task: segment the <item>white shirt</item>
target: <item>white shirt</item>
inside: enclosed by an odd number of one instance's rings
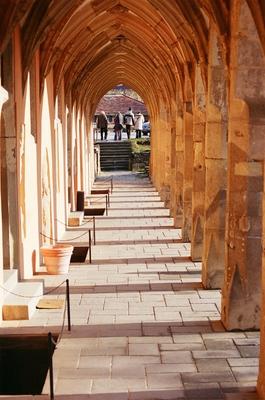
[[[137,130],[141,130],[143,129],[144,117],[142,114],[138,114],[140,115],[136,115],[135,128]]]

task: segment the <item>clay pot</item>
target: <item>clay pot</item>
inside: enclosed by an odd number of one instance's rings
[[[70,260],[73,250],[73,246],[66,244],[55,244],[57,245],[52,245],[41,247],[40,250],[41,253],[44,258],[44,262],[46,266],[48,274],[54,274],[52,275],[61,274],[67,274],[69,269]]]

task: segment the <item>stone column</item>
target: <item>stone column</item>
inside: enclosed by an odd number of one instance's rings
[[[161,198],[165,203],[165,207],[170,207],[170,198],[171,194],[170,190],[171,174],[171,128],[168,122],[169,111],[166,105],[164,103],[160,113],[160,141],[161,147],[159,148],[159,152],[162,151],[162,158],[161,160],[163,164],[163,169],[161,163],[156,167],[161,171],[160,178],[160,190],[159,190]]]
[[[264,114],[265,94],[265,59],[253,19],[247,4],[245,0],[239,0],[233,3],[231,26],[231,74],[229,112],[228,159],[228,179],[226,221],[226,232],[225,281],[222,302],[222,321],[227,329],[258,329],[260,320],[261,293],[262,231],[261,223],[262,219],[263,167],[265,155],[265,118]]]
[[[175,177],[176,171],[176,102],[172,101],[170,109],[170,115],[169,119],[170,123],[170,157],[170,215],[174,218],[176,211],[176,181]]]
[[[1,197],[0,200],[0,283],[2,286],[3,282],[3,256],[2,237],[2,218],[1,201]],[[2,118],[2,107],[4,103],[8,100],[8,93],[1,85],[1,80],[0,83],[0,122]],[[0,311],[2,308],[3,298],[3,294],[1,289],[0,291]],[[1,176],[0,178],[0,197],[1,195]],[[0,322],[2,319],[2,311],[0,314]],[[0,137],[1,135],[1,123],[0,125]]]
[[[6,49],[2,55],[2,72],[4,79],[5,88],[8,92],[9,98],[2,108],[1,157],[2,202],[3,244],[4,269],[17,268],[19,263],[18,259],[19,254],[18,245],[18,225],[17,221],[18,217],[17,196],[17,155],[16,148],[17,144],[15,124],[16,113],[15,112],[14,89],[14,73],[13,58],[14,58],[12,41],[10,41]]]
[[[183,217],[182,234],[182,238],[184,242],[190,242],[192,235],[191,228],[192,230],[192,181],[193,159],[193,125],[192,102],[187,100],[184,104],[184,117],[183,121],[184,125],[183,140],[184,163],[183,174]]]
[[[163,128],[160,123],[159,118],[159,114],[153,115],[152,124],[151,146],[151,150],[150,169],[152,182],[158,191],[160,191],[161,185],[161,175],[163,174],[164,164],[164,152],[162,140],[162,135],[161,131]]]
[[[209,52],[208,81],[207,106],[206,113],[205,160],[205,206],[204,237],[202,261],[202,281],[205,288],[222,288],[223,285],[225,264],[225,246],[224,242],[225,232],[225,216],[227,173],[226,165],[227,153],[227,81],[221,46],[214,28],[210,27]]]
[[[174,225],[178,228],[182,228],[183,224],[183,181],[184,159],[184,154],[183,131],[183,103],[179,100],[178,105],[176,123],[176,141],[175,172],[175,196],[176,208],[174,218]]]
[[[77,117],[76,128],[77,152],[77,190],[84,190],[83,187],[83,182],[82,163],[82,125],[81,121],[82,117],[81,110],[78,110]]]
[[[170,190],[170,214],[173,218],[174,217],[176,213],[176,181],[175,177],[176,171],[176,130],[175,119],[174,121],[171,128],[171,169]],[[172,119],[174,118],[173,116]]]
[[[70,201],[68,198],[68,152],[67,147],[68,149],[67,125],[67,108],[65,103],[64,80],[61,81],[58,93],[58,114],[61,124],[61,152],[62,156],[61,167],[61,182],[63,186],[63,191],[62,195],[64,199],[64,210],[62,211],[63,215],[62,220],[67,224],[68,209],[68,205]]]
[[[169,122],[169,110],[167,105],[164,101],[163,98],[159,98],[159,113],[153,121],[152,130],[151,142],[152,148],[151,172],[152,180],[161,197],[162,201],[164,201],[166,207],[170,207],[170,193],[171,171],[171,128]]]
[[[81,167],[80,165],[81,175],[81,190],[86,191],[87,173],[85,166],[85,131],[84,116],[82,112],[80,120],[80,161]]]
[[[260,349],[259,372],[257,390],[260,397],[263,400],[265,399],[265,357],[264,353],[265,343],[265,272],[264,274],[265,268],[265,161],[263,164],[263,209],[262,213],[263,217],[263,238],[262,269],[262,312],[262,316],[260,326],[261,333],[260,340],[260,345],[261,345]]]
[[[68,187],[69,201],[71,204],[71,210],[74,211],[76,206],[75,190],[76,174],[76,164],[75,166],[76,150],[75,134],[74,109],[72,104],[69,104],[69,111],[67,117],[67,135],[68,157]]]
[[[205,139],[205,91],[201,75],[201,71],[199,66],[196,67],[195,82],[195,102],[193,122],[193,154],[194,162],[193,160],[192,195],[192,230],[191,253],[192,261],[200,261],[202,256],[203,238],[204,214],[204,201],[205,179],[205,147],[204,143]]]

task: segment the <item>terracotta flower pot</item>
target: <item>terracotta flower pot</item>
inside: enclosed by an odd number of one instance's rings
[[[44,258],[44,262],[46,266],[48,274],[67,274],[69,269],[70,260],[73,250],[73,246],[66,244],[55,244],[57,245],[52,245],[41,247],[40,251]]]

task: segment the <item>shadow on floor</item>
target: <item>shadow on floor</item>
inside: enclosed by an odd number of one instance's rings
[[[56,395],[56,399],[61,400],[127,400],[154,400],[158,399],[171,400],[259,400],[255,386],[239,388],[230,387],[224,389],[216,387],[216,388],[208,388],[203,389],[197,388],[192,389],[176,390],[171,389],[157,390],[152,389],[144,391],[134,392],[136,391],[113,393],[103,393],[84,395]],[[43,397],[44,400],[48,399],[48,397]]]
[[[143,322],[133,322],[127,323],[105,324],[73,325],[69,333],[66,326],[64,329],[63,336],[64,339],[79,338],[116,337],[134,337],[157,336],[171,336],[174,334],[182,335],[193,334],[198,334],[224,332],[226,331],[221,321],[220,320],[212,321],[198,321],[178,322],[171,321]],[[44,334],[51,332],[54,336],[58,336],[63,325],[55,325],[53,326],[25,326],[19,328],[21,335]],[[2,335],[17,333],[17,328],[1,328]]]
[[[93,251],[92,253],[92,264],[96,265],[101,264],[146,264],[146,263],[150,264],[171,263],[177,264],[183,262],[187,262],[191,261],[191,257],[180,257],[182,256],[177,257],[177,255],[173,257],[165,257],[161,256],[149,257],[135,258],[137,257],[127,258],[122,258],[100,259],[93,259]],[[90,265],[90,264],[91,263],[87,262],[86,263]]]
[[[143,291],[145,292],[168,291],[179,291],[192,290],[203,289],[202,283],[198,282],[174,283],[160,282],[162,283],[141,283],[133,284],[105,285],[101,285],[95,284],[96,285],[73,286],[70,287],[70,294],[85,294],[116,293],[120,293],[139,292]],[[65,294],[65,288],[61,286],[53,291],[53,294]],[[54,288],[52,287],[45,287],[45,292],[48,292]]]

